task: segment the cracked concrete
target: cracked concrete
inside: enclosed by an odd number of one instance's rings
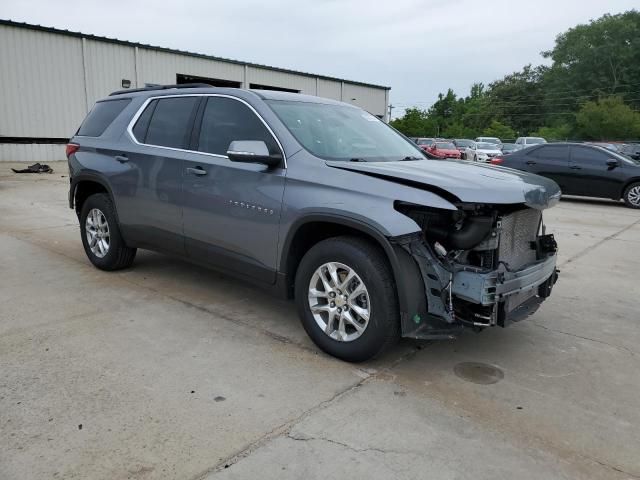
[[[56,164],[54,176],[22,176],[0,173],[0,478],[8,480],[51,478],[110,479],[325,478],[588,479],[640,479],[640,426],[638,358],[640,339],[637,272],[640,267],[640,214],[613,202],[578,199],[565,200],[546,214],[546,223],[560,243],[561,281],[534,318],[511,327],[466,335],[454,342],[402,342],[380,359],[360,365],[348,365],[321,354],[304,334],[291,305],[225,276],[149,252],[141,252],[132,270],[109,274],[93,269],[82,252],[76,219],[67,206],[64,164]],[[505,377],[489,386],[458,378],[453,367],[464,362],[481,362],[501,369]]]

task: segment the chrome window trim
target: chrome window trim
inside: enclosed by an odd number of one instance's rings
[[[287,161],[285,151],[276,135],[261,115],[257,112],[255,108],[243,99],[227,94],[179,94],[177,95],[166,95],[154,96],[147,98],[143,104],[139,108],[129,123],[126,130],[130,139],[136,144],[142,146],[146,146],[163,149],[181,152],[192,153],[219,158],[229,159],[228,155],[223,155],[186,149],[148,144],[139,142],[134,135],[132,130],[137,121],[151,101],[158,99],[171,98],[194,97],[219,97],[232,99],[244,104],[253,112],[266,128],[276,142],[282,153],[284,164],[284,169],[287,169]]]

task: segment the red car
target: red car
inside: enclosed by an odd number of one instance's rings
[[[434,142],[425,150],[431,154],[440,158],[448,158],[461,159],[461,153],[452,142]]]

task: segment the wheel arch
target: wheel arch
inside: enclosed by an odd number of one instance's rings
[[[426,311],[425,287],[417,265],[410,255],[390,238],[388,238],[373,226],[353,218],[323,214],[318,214],[305,217],[292,225],[281,249],[279,268],[280,273],[284,275],[286,285],[286,294],[290,299],[293,295],[293,287],[298,266],[305,253],[314,245],[328,238],[345,235],[354,235],[371,241],[382,249],[390,265],[396,286],[396,291],[402,319],[406,315],[412,316],[417,313]]]
[[[619,197],[620,199],[624,199],[624,195],[629,186],[635,183],[640,183],[640,177],[633,177],[633,178],[626,180],[620,192],[620,196]]]
[[[78,215],[79,215],[82,208],[82,205],[89,196],[96,193],[107,193],[113,202],[115,200],[111,189],[106,181],[98,175],[87,173],[83,173],[73,177],[70,188],[69,197],[69,207],[75,210]]]

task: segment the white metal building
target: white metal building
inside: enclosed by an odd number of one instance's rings
[[[64,159],[64,143],[75,131],[95,101],[116,90],[143,87],[147,84],[204,83],[228,87],[276,89],[326,97],[354,104],[381,118],[387,118],[389,87],[381,86],[193,53],[4,20],[0,20],[0,161],[48,161]]]

